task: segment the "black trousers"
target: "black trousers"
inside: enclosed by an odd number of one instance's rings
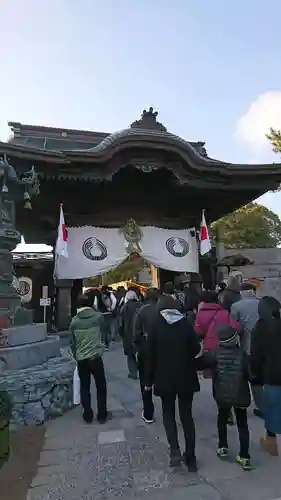
[[[109,345],[111,338],[111,332],[112,318],[112,314],[110,313],[105,313],[103,314],[104,320],[104,322],[102,334],[102,340],[106,346],[107,347],[109,347]]]
[[[132,378],[137,378],[138,370],[137,362],[136,357],[134,353],[129,353],[131,354],[127,354],[127,363],[129,374]]]
[[[161,396],[163,417],[163,422],[171,452],[177,452],[179,449],[177,426],[175,416],[175,406],[177,397],[178,397],[179,413],[184,433],[186,450],[185,449],[186,458],[189,462],[195,458],[195,428],[192,413],[193,393],[168,393]]]
[[[142,396],[143,406],[143,414],[145,419],[149,420],[153,420],[154,415],[153,392],[152,390],[148,391],[145,391],[145,358],[143,353],[139,353],[137,359],[139,375],[141,392]]]
[[[93,411],[91,405],[91,394],[90,390],[91,384],[91,375],[93,375],[95,382],[97,393],[97,419],[105,419],[107,416],[107,388],[104,367],[102,357],[98,357],[93,359],[87,359],[77,362],[80,381],[80,386],[81,404],[83,408],[85,417],[90,419],[93,415]]]
[[[247,415],[247,409],[241,408],[234,408],[239,436],[240,446],[240,456],[243,458],[250,458],[249,451],[249,440],[250,442]],[[219,448],[228,448],[227,433],[227,426],[229,415],[229,408],[219,407],[218,410],[217,425],[218,429],[219,441]]]

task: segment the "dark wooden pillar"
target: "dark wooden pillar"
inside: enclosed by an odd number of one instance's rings
[[[82,292],[83,288],[83,280],[81,279],[76,279],[75,281],[74,279],[73,286],[71,292],[71,313],[72,317],[76,315],[77,309],[77,300],[79,296]]]
[[[61,280],[55,279],[56,293],[56,326],[58,331],[67,330],[69,326],[72,317],[71,304],[71,296],[73,284],[73,280]]]

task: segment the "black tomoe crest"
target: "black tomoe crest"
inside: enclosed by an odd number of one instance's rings
[[[84,242],[82,246],[82,250],[85,257],[90,260],[95,261],[101,261],[107,258],[108,255],[107,248],[104,243],[100,240],[94,237],[88,237]],[[96,255],[92,253],[93,249],[97,249],[100,253]]]
[[[179,237],[170,237],[166,242],[166,247],[168,252],[175,257],[179,257],[180,258],[186,256],[189,250],[189,246],[188,242],[184,239]]]

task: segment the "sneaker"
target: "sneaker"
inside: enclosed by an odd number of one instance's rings
[[[221,459],[227,458],[228,456],[228,448],[224,447],[220,448],[218,448],[216,454],[217,452],[217,456]]]
[[[142,415],[141,417],[143,421],[147,424],[152,424],[156,421],[155,420],[154,418],[150,419],[145,418],[144,414],[142,411]]]
[[[181,450],[176,450],[178,451],[171,451],[170,454],[170,461],[169,463],[170,467],[176,467],[180,466],[182,461],[182,457],[180,451]]]
[[[252,468],[251,463],[249,458],[242,458],[239,454],[236,458],[236,462],[241,466],[243,470],[248,471],[252,470]]]
[[[97,420],[99,424],[105,424],[107,421],[112,420],[113,416],[112,417],[112,412],[108,411],[106,417],[101,418],[97,417]]]

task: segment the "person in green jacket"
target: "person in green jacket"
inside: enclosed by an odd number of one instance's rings
[[[76,316],[72,320],[70,326],[71,340],[70,344],[73,355],[77,362],[78,372],[80,380],[80,384],[81,404],[83,408],[83,417],[86,423],[92,423],[94,416],[91,404],[91,394],[90,390],[91,384],[91,375],[93,375],[95,381],[97,393],[97,419],[99,423],[105,423],[109,417],[109,413],[107,410],[107,387],[103,361],[102,357],[105,347],[101,340],[104,326],[104,318],[102,314],[91,307],[91,298],[86,294],[80,296],[78,303],[78,308]]]

